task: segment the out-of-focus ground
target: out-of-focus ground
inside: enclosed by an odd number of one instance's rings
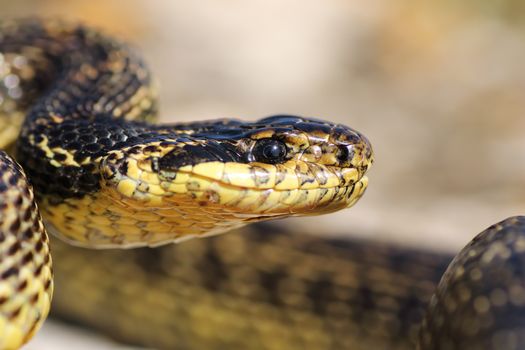
[[[146,0],[6,1],[0,1],[3,18],[33,15],[55,15],[96,25],[131,42],[143,52],[162,85],[162,120],[173,121],[222,117],[256,118],[277,113],[301,114],[326,118],[353,126],[367,135],[375,146],[376,163],[371,173],[368,193],[355,208],[328,216],[293,220],[287,223],[316,234],[350,234],[408,245],[454,251],[487,226],[508,216],[525,212],[525,14],[525,5],[519,0],[446,1],[390,0],[355,1],[269,0],[190,1]],[[45,337],[54,332],[52,324],[28,349],[45,348]]]

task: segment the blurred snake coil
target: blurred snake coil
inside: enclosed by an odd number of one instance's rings
[[[29,340],[47,318],[54,288],[53,316],[95,329],[126,343],[162,349],[438,349],[519,349],[525,347],[525,217],[513,217],[493,226],[476,237],[446,268],[453,257],[443,254],[405,249],[376,243],[311,236],[270,223],[243,225],[277,218],[328,213],[354,205],[369,183],[365,174],[373,162],[372,146],[362,134],[348,127],[316,119],[281,114],[252,122],[227,119],[166,125],[153,124],[157,109],[156,86],[140,57],[126,45],[82,25],[57,20],[25,19],[1,21],[0,28],[0,146],[9,151],[0,151],[0,349],[17,349]],[[239,232],[176,244],[189,238],[211,236],[235,229]],[[61,239],[48,238],[46,230]]]

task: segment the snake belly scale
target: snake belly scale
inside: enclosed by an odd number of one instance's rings
[[[349,127],[311,118],[279,114],[250,123],[231,119],[164,125],[153,124],[157,110],[157,93],[149,72],[139,56],[126,45],[82,25],[53,20],[28,19],[2,22],[0,31],[0,146],[10,150],[20,165],[4,152],[0,152],[0,348],[16,349],[29,340],[47,316],[54,287],[47,230],[62,240],[51,239],[56,285],[55,313],[60,317],[83,323],[131,343],[169,349],[363,349],[370,348],[401,349],[413,347],[418,339],[420,348],[461,349],[473,344],[481,348],[503,344],[509,349],[518,348],[522,341],[514,322],[503,322],[507,305],[520,303],[520,279],[489,280],[483,288],[459,278],[461,297],[457,297],[456,279],[468,272],[479,280],[499,269],[516,267],[522,247],[523,220],[516,217],[491,228],[458,256],[442,279],[420,328],[424,308],[451,257],[432,253],[410,251],[384,246],[308,237],[269,226],[245,232],[174,245],[170,243],[222,233],[255,222],[290,216],[325,214],[351,206],[363,195],[368,183],[366,174],[373,161],[372,147],[364,135]],[[491,316],[476,327],[447,327],[447,318],[472,317],[476,312]],[[129,250],[97,250],[84,248],[137,248]],[[491,252],[490,259],[481,253],[483,247]]]

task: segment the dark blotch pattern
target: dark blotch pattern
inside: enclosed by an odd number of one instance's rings
[[[519,216],[507,219],[489,228],[474,238],[458,255],[450,265],[443,277],[431,302],[420,335],[419,349],[480,350],[512,350],[525,348],[525,216]]]

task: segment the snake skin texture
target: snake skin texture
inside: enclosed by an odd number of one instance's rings
[[[15,153],[24,170],[5,153],[0,151],[0,349],[18,349],[40,326],[48,313],[53,287],[49,242],[30,187],[34,186],[47,228],[65,241],[90,248],[124,248],[158,245],[221,233],[254,222],[295,215],[324,214],[353,205],[363,194],[369,181],[365,174],[373,162],[372,146],[362,134],[348,127],[312,118],[279,115],[252,122],[221,120],[169,125],[150,125],[157,111],[156,90],[142,59],[125,45],[84,26],[58,21],[31,19],[0,24],[0,147],[9,148],[16,139]],[[441,279],[452,256],[366,242],[315,237],[269,224],[252,225],[241,232],[155,248],[97,250],[73,247],[55,238],[52,242],[56,287],[53,315],[88,326],[127,343],[162,349],[425,349],[519,349],[525,346],[523,307],[525,303],[525,277],[523,273],[525,219],[515,216],[482,232],[455,258]]]
[[[36,205],[34,200],[32,188],[28,185],[26,177],[22,169],[4,152],[0,150],[0,335],[0,349],[17,349],[29,339],[41,326],[49,311],[53,289],[51,258],[49,250],[49,241]]]
[[[525,348],[525,216],[511,217],[489,228],[477,236],[458,254],[445,273],[430,303],[421,331],[420,349],[475,350],[473,349],[512,350]]]

